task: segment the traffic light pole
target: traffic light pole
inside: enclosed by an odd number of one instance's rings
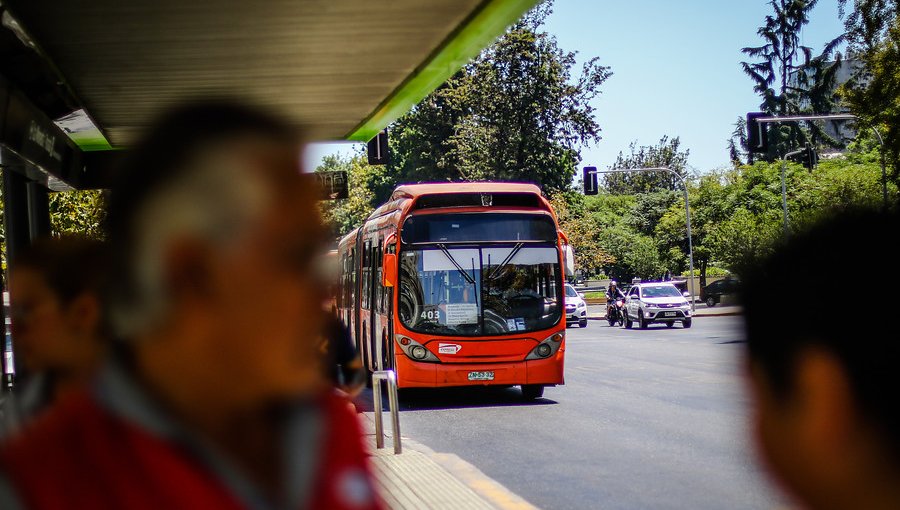
[[[690,300],[692,311],[696,311],[695,304],[694,271],[691,226],[688,192],[686,183],[682,176],[673,170],[667,167],[635,168],[617,168],[606,170],[601,170],[591,167],[585,167],[585,178],[591,175],[617,173],[652,172],[666,171],[676,177],[681,184],[683,189],[686,217],[686,225],[689,248],[690,294]],[[587,186],[587,178],[585,184]]]

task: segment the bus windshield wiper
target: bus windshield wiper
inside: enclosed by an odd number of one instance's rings
[[[458,271],[465,279],[469,284],[476,285],[476,283],[473,276],[469,275],[451,254],[444,244],[439,243],[437,246],[442,252],[451,262],[455,266]]]
[[[520,242],[516,244],[507,257],[488,275],[487,279],[492,280],[515,256],[521,249],[525,244]]]

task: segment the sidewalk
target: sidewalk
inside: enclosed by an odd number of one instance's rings
[[[392,437],[385,437],[385,448],[376,449],[373,412],[364,412],[359,414],[370,451],[378,492],[389,508],[407,510],[455,510],[459,509],[490,510],[535,510],[535,507],[456,455],[434,452],[426,446],[402,436],[402,454],[394,455]],[[389,413],[385,412],[387,433],[390,434]]]

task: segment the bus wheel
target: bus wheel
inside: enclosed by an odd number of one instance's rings
[[[534,400],[543,396],[544,390],[544,385],[535,384],[535,385],[521,385],[522,395],[525,400]]]

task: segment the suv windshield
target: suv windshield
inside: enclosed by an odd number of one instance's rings
[[[441,244],[413,249],[403,249],[400,255],[399,312],[402,323],[411,330],[444,335],[498,335],[539,330],[554,326],[561,318],[560,301],[562,286],[558,250],[554,247],[525,246],[520,243],[512,246],[450,248]]]
[[[572,287],[568,285],[565,286],[566,296],[569,297],[577,297],[578,295],[577,291]]]
[[[681,293],[673,285],[669,284],[668,285],[648,286],[642,288],[642,294],[644,298],[678,297],[683,297]]]

